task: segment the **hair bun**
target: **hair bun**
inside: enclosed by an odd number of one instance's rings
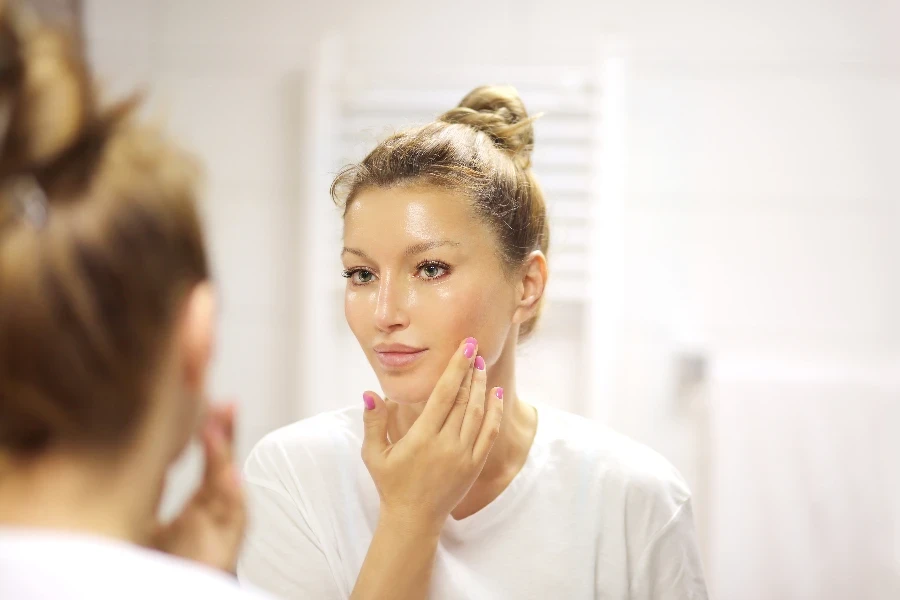
[[[524,168],[530,167],[530,158],[534,145],[534,135],[533,122],[538,117],[530,117],[516,89],[510,86],[482,86],[475,89],[463,98],[458,107],[444,113],[439,119],[444,122],[466,124],[489,135],[496,145],[510,154],[517,163]]]
[[[84,64],[78,60],[77,49],[69,38],[61,32],[42,27],[35,14],[18,5],[14,8],[8,4],[0,7],[0,111],[5,122],[0,123],[0,161],[4,173],[35,168],[52,161],[79,140],[84,128],[91,118],[89,111],[92,104],[92,86]]]

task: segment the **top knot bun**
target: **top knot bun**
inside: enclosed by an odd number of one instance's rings
[[[35,13],[18,4],[2,3],[0,7],[0,139],[2,143],[2,170],[6,172],[34,168],[52,161],[79,139],[91,116],[93,97],[89,76],[72,40],[61,31],[42,27]]]
[[[536,117],[530,117],[516,89],[510,86],[482,86],[475,89],[463,98],[458,107],[444,113],[439,119],[444,122],[465,124],[485,133],[492,139],[497,146],[507,152],[519,166],[526,168],[530,167],[531,153],[534,147],[534,134],[533,123]]]

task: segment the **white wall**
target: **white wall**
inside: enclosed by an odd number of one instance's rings
[[[699,482],[695,426],[684,420],[691,409],[675,403],[673,355],[699,353],[713,373],[716,361],[757,363],[762,357],[787,365],[881,363],[900,352],[900,272],[893,264],[900,251],[900,121],[895,112],[900,103],[900,3],[874,1],[717,2],[644,0],[609,4],[583,0],[458,2],[451,6],[407,0],[305,4],[286,0],[257,1],[90,0],[87,4],[89,41],[97,67],[119,89],[141,81],[153,85],[152,108],[163,111],[173,130],[208,161],[210,185],[206,211],[224,302],[221,348],[212,386],[217,393],[235,395],[241,401],[240,455],[264,433],[334,399],[297,399],[306,360],[318,342],[296,335],[303,323],[302,262],[306,238],[296,225],[311,203],[329,203],[325,189],[315,198],[306,196],[299,172],[313,160],[303,152],[302,84],[320,35],[333,29],[347,39],[346,65],[390,65],[417,73],[442,65],[583,65],[592,62],[599,33],[615,32],[627,43],[626,304],[619,387],[608,417],[613,424],[662,451]],[[547,368],[558,378],[581,376],[564,360]],[[712,405],[747,399],[745,392],[708,397]],[[754,510],[737,499],[727,509],[738,515]],[[724,564],[716,575],[723,582],[732,574]],[[189,476],[177,475],[178,490],[185,489]],[[733,452],[753,450],[753,434],[746,444]],[[725,488],[712,495],[734,498]]]
[[[889,466],[869,478],[848,456],[868,455],[879,465],[882,456],[866,454],[890,444],[894,428],[870,427],[885,421],[900,398],[896,377],[887,385],[891,357],[900,356],[898,242],[896,163],[900,155],[900,121],[894,116],[900,81],[892,64],[850,69],[800,61],[795,64],[680,65],[635,60],[630,89],[627,261],[627,326],[622,403],[613,418],[620,428],[653,444],[677,463],[691,480],[708,533],[706,561],[721,598],[839,598],[851,596],[889,598],[898,585],[895,529],[880,530],[869,521],[897,523],[900,501],[896,493],[898,457],[883,448]],[[666,373],[673,351],[706,356],[709,379],[707,431],[688,418],[696,407],[670,404],[671,390],[646,373]],[[876,502],[862,514],[854,509],[860,496]],[[865,376],[840,376],[841,371],[866,372]],[[721,364],[746,372],[738,378]]]
[[[897,342],[900,325],[889,309],[898,299],[896,279],[888,263],[896,247],[887,213],[897,204],[900,125],[891,112],[900,97],[897,39],[889,24],[898,11],[887,3],[715,3],[642,2],[605,6],[579,1],[456,3],[453,10],[403,1],[309,6],[285,0],[254,3],[94,0],[86,3],[90,46],[99,71],[119,89],[150,83],[154,106],[183,141],[206,158],[209,174],[208,217],[215,256],[226,299],[221,363],[216,388],[259,400],[253,409],[271,408],[266,427],[289,415],[277,407],[292,378],[283,375],[297,342],[282,340],[295,305],[290,282],[297,246],[290,220],[302,202],[327,202],[327,198],[298,198],[296,180],[298,96],[290,86],[306,70],[319,33],[339,28],[350,40],[346,64],[387,62],[414,70],[455,63],[576,64],[589,62],[597,34],[616,30],[627,40],[631,57],[628,90],[628,292],[632,318],[640,323],[659,323],[719,346],[755,344],[773,335],[802,344],[855,343],[890,347]],[[226,342],[251,336],[258,344]],[[440,16],[441,28],[424,24]]]

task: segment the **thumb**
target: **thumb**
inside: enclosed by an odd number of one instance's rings
[[[387,437],[387,410],[383,400],[375,392],[364,392],[363,397],[365,408],[363,417],[364,421],[364,440],[363,445],[364,451],[382,454],[388,448],[389,444]]]

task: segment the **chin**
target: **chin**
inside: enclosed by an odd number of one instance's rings
[[[420,404],[426,402],[430,396],[436,384],[440,374],[432,377],[430,373],[422,372],[418,369],[405,372],[386,372],[380,369],[375,369],[379,382],[386,398],[398,404],[409,405]]]
[[[427,401],[434,386],[429,387],[416,383],[417,377],[409,376],[381,375],[379,379],[386,398],[398,404],[411,405],[423,403]]]

